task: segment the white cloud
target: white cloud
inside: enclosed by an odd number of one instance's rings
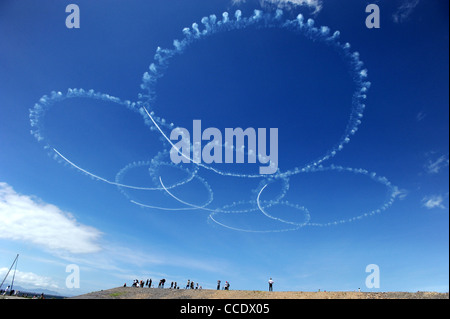
[[[425,166],[426,171],[431,174],[437,174],[443,168],[449,166],[449,159],[444,155],[443,155],[438,158],[434,160],[429,159],[426,165]]]
[[[38,275],[34,273],[30,272],[23,272],[19,270],[16,270],[14,278],[14,286],[16,285],[23,286],[28,288],[32,288],[37,287],[49,289],[58,289],[58,286],[51,278]],[[7,273],[9,269],[5,267],[0,268],[0,278],[4,278]],[[11,273],[8,275],[10,276],[13,274]],[[5,289],[5,286],[2,288]]]
[[[445,206],[443,205],[444,197],[440,195],[430,195],[432,196],[427,196],[422,199],[423,205],[425,207],[428,209],[438,208],[445,209]]]
[[[394,22],[399,23],[401,23],[407,20],[412,13],[415,8],[419,3],[420,0],[404,0],[397,10],[392,16]]]
[[[319,12],[322,8],[322,0],[260,0],[261,5],[263,6],[268,4],[275,5],[280,8],[285,8],[287,9],[300,6],[305,6],[310,8],[314,10],[314,14],[315,13]],[[234,4],[244,3],[247,1],[245,0],[232,0],[233,5]]]
[[[35,244],[43,248],[58,251],[73,253],[91,253],[99,251],[100,247],[97,242],[101,234],[97,229],[78,223],[72,215],[63,211],[54,205],[43,202],[31,196],[18,194],[11,186],[4,182],[0,182],[0,239],[5,239],[22,241]]]
[[[158,269],[166,267],[164,266],[201,270],[201,271],[219,273],[225,271],[229,265],[224,259],[214,259],[208,258],[207,260],[173,252],[162,251],[161,249],[149,248],[145,250],[141,248],[123,246],[122,244],[114,243],[104,244],[102,252],[96,254],[94,259],[90,256],[82,256],[84,255],[64,257],[66,260],[76,264],[83,265],[85,269],[98,269],[107,271],[112,274],[128,274],[139,269]]]

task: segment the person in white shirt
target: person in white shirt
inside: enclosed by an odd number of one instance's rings
[[[274,282],[271,277],[268,282],[269,284],[269,291],[273,291],[273,284]]]

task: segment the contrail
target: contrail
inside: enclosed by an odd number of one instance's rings
[[[156,95],[155,83],[164,75],[164,71],[168,68],[171,58],[182,53],[194,42],[218,33],[247,28],[252,26],[260,28],[276,28],[285,29],[302,35],[314,41],[321,42],[334,48],[344,59],[352,72],[355,86],[349,119],[345,130],[338,143],[319,158],[295,169],[284,172],[288,175],[298,170],[310,168],[316,166],[333,157],[349,143],[351,136],[356,133],[363,117],[365,106],[364,101],[367,97],[367,92],[371,84],[367,79],[368,71],[363,68],[364,64],[361,60],[358,52],[350,52],[350,43],[343,43],[339,42],[340,34],[339,30],[332,33],[327,26],[315,27],[314,19],[304,19],[303,15],[299,14],[296,19],[290,20],[281,19],[283,11],[279,9],[274,13],[266,13],[256,9],[251,17],[243,17],[241,10],[236,10],[234,15],[235,19],[231,19],[231,15],[227,12],[223,12],[221,21],[214,15],[202,18],[203,30],[200,29],[199,24],[193,23],[191,28],[187,27],[183,29],[184,38],[173,40],[174,47],[167,49],[157,48],[154,58],[154,62],[150,64],[149,70],[143,74],[141,88],[148,92],[139,96],[145,105],[151,105]],[[208,169],[225,176],[246,177],[260,177],[260,175],[249,175],[225,172],[200,163],[203,168]],[[149,117],[168,142],[173,145],[167,137],[158,126],[156,122],[146,108],[144,108]],[[186,156],[181,155],[190,161]]]
[[[399,193],[398,188],[385,178],[367,170],[333,165],[323,166],[324,162],[331,159],[349,143],[361,124],[366,106],[365,102],[371,84],[368,80],[368,71],[361,60],[358,52],[351,50],[351,45],[347,42],[341,42],[339,30],[332,32],[328,26],[315,26],[315,21],[300,14],[295,19],[284,19],[282,10],[278,9],[274,12],[265,12],[261,10],[254,10],[252,15],[248,17],[243,16],[241,11],[237,10],[232,14],[225,12],[218,16],[213,14],[203,17],[200,23],[193,22],[191,26],[182,29],[183,38],[173,40],[173,47],[167,48],[157,47],[154,57],[147,70],[142,76],[140,88],[144,91],[138,95],[138,101],[134,102],[121,99],[112,95],[83,89],[69,88],[66,93],[53,91],[48,95],[42,96],[30,111],[31,133],[37,141],[44,144],[44,149],[53,150],[55,156],[79,171],[98,181],[117,186],[122,193],[129,198],[131,203],[148,208],[166,211],[178,211],[197,210],[210,212],[208,219],[225,228],[232,230],[253,233],[266,233],[296,230],[306,226],[326,227],[351,222],[383,212],[392,205]],[[351,73],[354,86],[350,108],[351,110],[346,127],[336,144],[320,156],[305,163],[299,163],[297,167],[283,171],[279,170],[268,179],[268,175],[226,172],[202,163],[196,163],[177,148],[168,137],[163,129],[173,129],[176,125],[166,119],[158,117],[150,106],[154,104],[157,95],[156,84],[168,68],[172,58],[183,53],[190,45],[219,33],[245,29],[250,27],[261,29],[276,28],[289,31],[311,40],[330,47],[341,56]],[[163,150],[151,161],[129,163],[117,173],[115,182],[99,176],[83,168],[76,164],[51,145],[45,136],[43,120],[47,112],[56,104],[68,98],[84,98],[104,101],[118,104],[142,116],[144,125],[157,134],[161,134]],[[289,177],[299,174],[313,173],[324,171],[335,171],[365,176],[387,188],[389,193],[388,198],[379,208],[362,213],[354,217],[322,223],[311,222],[310,212],[305,207],[282,200],[289,191]],[[260,184],[252,193],[257,196],[247,201],[234,202],[218,208],[207,207],[213,203],[214,194],[208,183],[200,175],[200,169],[204,169],[222,177],[226,176],[252,179],[261,178]],[[213,218],[218,214],[234,214],[259,213],[270,219],[290,226],[285,229],[256,230],[233,227]],[[167,153],[167,143],[193,165],[193,169],[189,170],[180,166],[189,176],[169,186],[164,186],[162,175],[156,175],[156,168],[163,165],[171,165],[164,162],[163,155]],[[174,208],[147,205],[130,198],[125,190],[163,191],[186,207]],[[174,195],[170,190],[190,183],[194,179],[200,180],[208,191],[209,197],[203,205],[196,205],[183,200]],[[155,176],[159,176],[159,185],[154,187],[141,187],[123,184],[121,180],[128,171],[141,166],[147,166],[154,175],[153,183],[157,183]],[[268,213],[266,208],[281,205],[303,212],[306,220],[302,223],[284,220]],[[283,183],[280,193],[268,201],[260,201],[261,195],[272,181],[279,181]],[[250,204],[251,208],[241,209],[232,209],[242,204]]]
[[[128,185],[114,182],[108,180],[92,173],[82,168],[74,163],[68,159],[57,150],[53,148],[53,151],[65,161],[73,167],[82,172],[93,178],[111,185],[127,188],[139,190],[162,190],[158,188],[141,187]]]
[[[251,175],[243,174],[231,173],[223,172],[212,167],[199,163],[194,162],[194,160],[189,157],[188,157],[176,147],[173,143],[161,129],[159,125],[157,123],[153,118],[145,107],[142,107],[155,126],[158,130],[172,147],[182,156],[188,160],[192,163],[208,170],[212,171],[217,174],[225,176],[241,177],[246,178],[262,178],[265,176],[260,174],[256,175]]]
[[[309,220],[309,217],[308,219],[306,222],[302,223],[297,223],[283,220],[283,219],[278,218],[274,217],[266,212],[262,206],[261,208],[260,200],[260,196],[263,191],[268,185],[267,183],[260,191],[258,194],[257,199],[257,204],[260,211],[267,217],[271,219],[276,220],[283,223],[290,224],[302,227],[303,226],[305,226]],[[302,209],[304,209],[303,207]],[[309,212],[308,215],[309,216]]]

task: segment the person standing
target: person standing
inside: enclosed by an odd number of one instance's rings
[[[219,279],[217,282],[217,290],[220,290],[221,281]]]
[[[274,282],[271,277],[268,282],[269,284],[269,291],[273,291],[273,284]]]

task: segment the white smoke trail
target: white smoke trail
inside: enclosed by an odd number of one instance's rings
[[[325,167],[321,165],[317,167],[311,168],[303,172],[306,173],[311,173],[329,171],[348,172],[353,174],[360,175],[368,177],[375,182],[384,185],[388,191],[388,195],[387,198],[382,205],[377,208],[367,212],[362,213],[354,217],[334,221],[326,223],[308,223],[308,226],[319,226],[321,227],[342,224],[355,221],[360,219],[378,214],[386,210],[391,207],[394,202],[396,198],[399,194],[398,187],[393,185],[387,178],[382,176],[378,176],[375,172],[370,172],[366,169],[346,167],[341,166],[332,164],[331,166]]]
[[[99,181],[101,181],[111,185],[114,185],[120,187],[129,188],[137,190],[160,190],[159,188],[151,187],[143,187],[128,185],[110,181],[106,179],[92,173],[84,169],[72,162],[63,155],[57,150],[53,148],[53,151],[61,158],[70,165],[76,169],[89,176]]]
[[[367,81],[368,70],[363,68],[364,64],[360,59],[359,52],[350,52],[350,44],[339,42],[340,32],[336,31],[332,35],[330,30],[327,26],[315,27],[314,19],[308,19],[305,24],[304,18],[300,13],[295,20],[282,20],[283,11],[279,9],[272,13],[265,13],[260,10],[255,10],[252,16],[243,18],[241,10],[236,10],[233,20],[228,12],[222,13],[222,19],[218,21],[215,15],[200,19],[204,27],[202,31],[197,23],[193,23],[192,27],[183,29],[184,38],[180,40],[174,40],[174,49],[162,49],[158,47],[154,57],[155,61],[150,66],[150,73],[145,71],[141,88],[148,92],[140,96],[144,106],[143,108],[166,140],[171,143],[154,119],[154,112],[146,110],[153,104],[156,95],[155,84],[163,75],[173,57],[183,53],[186,48],[194,42],[218,33],[252,27],[265,28],[277,28],[286,29],[304,36],[316,42],[321,42],[334,48],[343,58],[352,72],[354,84],[356,88],[353,94],[350,117],[345,130],[338,143],[318,159],[311,161],[302,167],[287,171],[287,174],[319,165],[333,157],[349,143],[351,138],[357,131],[362,119],[365,106],[364,101],[371,82]],[[213,171],[218,174],[228,176],[257,178],[261,175],[240,174],[226,172],[198,163],[202,167]]]
[[[202,178],[196,175],[194,177],[200,180],[208,191],[209,193],[209,197],[207,201],[202,205],[195,205],[182,200],[177,197],[170,192],[167,187],[163,184],[161,176],[159,178],[160,183],[163,190],[173,198],[177,201],[189,207],[177,208],[171,208],[149,205],[148,205],[132,200],[129,201],[133,203],[142,207],[168,211],[176,211],[189,210],[206,209],[207,206],[210,205],[213,200],[213,194],[211,189],[206,181]],[[181,185],[177,185],[177,187],[179,186]]]
[[[309,220],[309,218],[306,222],[302,223],[298,223],[284,220],[280,218],[275,217],[267,213],[263,207],[261,207],[260,196],[263,191],[267,186],[266,184],[260,191],[258,194],[257,199],[257,204],[259,209],[265,216],[269,218],[283,223],[295,225],[301,227],[306,226]],[[307,211],[304,207],[299,207],[299,209],[305,210]],[[288,204],[288,202],[285,202],[285,204]],[[309,216],[309,212],[308,211],[308,216]]]
[[[261,230],[247,229],[242,228],[234,227],[222,222],[218,221],[214,216],[223,212],[215,211],[210,214],[208,218],[213,222],[225,228],[235,231],[243,232],[248,233],[278,233],[298,230],[304,226],[307,226],[310,219],[310,213],[305,207],[297,205],[292,204],[288,202],[269,203],[264,207],[265,202],[258,201],[259,211],[264,213],[267,217],[283,224],[289,224],[294,225],[293,227],[272,229]],[[282,205],[301,211],[303,211],[305,218],[305,223],[298,223],[286,221],[272,216],[266,213],[264,209],[267,207],[275,205],[275,204]],[[247,202],[241,202],[230,205],[228,207],[236,206],[242,204],[253,204],[252,200]],[[250,213],[254,212],[254,210],[244,210],[243,213]]]
[[[258,210],[255,208],[251,208],[243,210],[230,210],[228,209],[224,210],[223,208],[227,207],[231,207],[239,203],[234,203],[230,205],[225,206],[221,209],[217,208],[215,209],[206,207],[212,202],[213,195],[211,190],[206,182],[202,179],[200,179],[204,182],[210,193],[210,200],[205,204],[201,206],[190,203],[183,200],[179,198],[172,194],[164,184],[160,175],[159,179],[161,186],[166,192],[169,195],[177,201],[189,207],[183,209],[186,210],[190,210],[195,209],[202,210],[214,213],[224,213],[228,214],[247,213],[252,212]],[[149,205],[145,205],[141,203],[134,201],[130,201],[143,207],[161,209],[166,210],[184,210],[180,208],[174,209],[157,207]],[[279,199],[280,198],[276,198],[278,199],[267,202],[268,204],[263,208],[269,207],[273,205],[278,203]],[[263,209],[260,202],[258,204],[259,209]],[[199,178],[199,175],[194,177]],[[268,184],[263,187],[265,188]]]
[[[77,97],[94,98],[121,104],[144,116],[145,122],[151,129],[158,130],[169,144],[173,147],[174,145],[163,131],[162,127],[173,128],[174,124],[167,125],[165,119],[157,117],[153,111],[148,111],[156,94],[154,86],[158,79],[162,77],[169,64],[171,58],[182,53],[193,42],[217,33],[256,26],[263,28],[278,28],[287,29],[301,34],[315,41],[322,42],[335,48],[348,62],[353,74],[356,89],[353,95],[352,111],[346,129],[339,142],[323,156],[309,163],[302,167],[287,171],[285,174],[295,173],[299,170],[316,166],[333,157],[344,148],[344,145],[350,142],[350,136],[355,134],[361,122],[365,105],[362,101],[366,98],[366,93],[371,84],[366,80],[367,72],[359,58],[359,52],[350,52],[348,43],[343,44],[339,43],[339,34],[338,30],[329,37],[330,31],[328,27],[314,27],[314,20],[308,19],[305,25],[303,16],[300,14],[295,20],[281,20],[282,10],[277,10],[275,14],[265,13],[256,9],[251,17],[242,17],[241,11],[237,10],[234,15],[235,19],[231,20],[230,15],[226,12],[222,14],[222,20],[217,21],[216,15],[212,15],[201,19],[204,29],[200,30],[198,23],[193,23],[192,28],[184,28],[182,33],[186,36],[181,40],[174,40],[174,48],[168,49],[157,48],[153,61],[149,67],[149,71],[144,73],[142,80],[141,88],[146,89],[148,94],[140,95],[141,102],[122,101],[118,98],[105,94],[97,93],[92,90],[86,92],[82,89],[69,89],[65,96],[60,92],[52,92],[51,98],[44,95],[30,112],[30,119],[32,127],[32,134],[40,141],[44,140],[40,122],[45,113],[53,104],[66,98]],[[250,178],[260,178],[260,174],[242,174],[225,172],[201,163],[197,164],[220,175]]]
[[[380,213],[392,205],[398,193],[398,188],[394,186],[386,179],[366,170],[331,165],[324,168],[322,163],[332,158],[347,145],[360,126],[365,108],[365,102],[371,83],[367,80],[368,74],[358,52],[352,52],[350,43],[340,43],[340,31],[333,32],[326,26],[316,27],[314,19],[305,19],[300,13],[294,20],[283,19],[283,11],[279,9],[272,13],[255,10],[251,16],[245,18],[240,10],[236,10],[234,15],[225,12],[219,17],[212,15],[201,18],[201,24],[195,23],[188,27],[182,29],[183,38],[173,40],[173,48],[157,48],[148,70],[143,74],[141,88],[145,92],[138,95],[139,102],[123,101],[116,97],[96,92],[94,90],[70,89],[65,94],[53,91],[49,96],[43,95],[30,111],[31,134],[58,158],[72,167],[96,180],[118,187],[127,196],[124,189],[151,191],[163,191],[180,203],[188,207],[178,208],[171,208],[148,205],[132,200],[130,201],[138,206],[168,211],[185,210],[200,210],[210,212],[209,219],[221,226],[238,231],[253,232],[273,232],[295,230],[305,226],[329,226],[350,222]],[[196,163],[177,149],[164,131],[174,129],[174,124],[157,116],[152,108],[156,97],[156,83],[162,77],[169,66],[172,58],[183,53],[193,43],[222,32],[252,28],[277,28],[290,31],[314,41],[330,46],[341,56],[351,72],[355,89],[352,96],[351,111],[345,130],[336,144],[321,156],[297,167],[283,172],[279,171],[270,177],[282,181],[283,185],[279,194],[272,201],[261,201],[260,196],[269,183],[266,175],[233,173],[223,171],[201,163]],[[121,183],[122,178],[130,169],[142,166],[156,167],[166,164],[160,155],[149,162],[135,162],[128,165],[116,174],[116,181],[111,181],[86,170],[67,158],[47,141],[42,123],[47,111],[55,104],[69,98],[87,98],[112,102],[123,106],[131,111],[139,113],[150,130],[160,134],[163,139],[163,147],[173,147],[194,166],[194,170],[186,170],[188,177],[166,187],[159,176],[159,185],[152,187],[140,187]],[[367,176],[373,180],[386,186],[390,192],[388,200],[379,208],[351,218],[333,221],[328,223],[310,223],[310,214],[306,208],[281,201],[289,190],[288,177],[303,173],[311,173],[332,170]],[[262,178],[256,200],[236,202],[224,206],[220,209],[208,208],[213,198],[213,193],[206,181],[199,176],[199,168],[203,168],[221,176],[229,176],[243,178]],[[232,227],[216,220],[214,216],[219,213],[244,213],[257,212],[258,208],[267,218],[286,224],[294,225],[296,227],[279,230],[269,230],[259,231]],[[205,204],[197,205],[181,200],[168,190],[190,183],[194,179],[198,179],[204,184],[210,195]],[[304,224],[281,219],[267,213],[266,208],[276,205],[285,205],[304,212],[307,220]],[[243,203],[250,204],[252,208],[242,209],[231,209]]]
[[[388,209],[394,203],[395,199],[399,194],[398,187],[394,186],[386,177],[379,176],[374,172],[369,172],[368,170],[332,165],[328,167],[319,166],[315,168],[311,168],[302,172],[303,173],[311,173],[327,171],[347,172],[368,177],[374,181],[383,185],[387,188],[389,194],[384,202],[377,208],[367,212],[362,213],[356,216],[345,219],[336,220],[325,223],[318,223],[310,222],[310,212],[305,207],[292,204],[286,201],[270,202],[267,206],[263,207],[261,205],[260,197],[267,184],[259,191],[256,202],[260,212],[261,212],[267,217],[276,221],[288,224],[296,225],[298,227],[279,230],[268,230],[263,232],[275,232],[296,230],[302,227],[310,226],[319,227],[328,227],[352,222],[378,214]],[[304,211],[307,216],[307,221],[300,223],[285,220],[271,215],[267,213],[266,208],[274,205],[286,205]],[[214,212],[209,216],[212,221],[222,226],[236,231],[251,232],[262,232],[260,231],[254,231],[246,229],[241,229],[229,226],[216,220],[213,216],[220,212]]]
[[[127,185],[122,182],[125,175],[131,170],[140,167],[148,167],[149,173],[149,177],[154,176],[154,172],[157,167],[164,165],[174,167],[187,173],[188,177],[177,182],[172,185],[167,186],[168,189],[176,188],[192,181],[196,175],[198,171],[198,166],[193,165],[193,169],[191,172],[189,169],[181,167],[181,165],[176,165],[170,162],[168,163],[164,162],[164,156],[167,155],[167,151],[163,151],[158,154],[150,161],[145,161],[133,162],[127,165],[123,168],[116,174],[115,181],[114,185],[118,186],[119,188],[126,197],[128,197],[127,193],[122,189],[122,185]],[[153,180],[157,186],[153,187],[141,188],[135,188],[133,189],[146,190],[163,190],[159,183],[157,180]],[[131,187],[124,187],[127,188],[133,188]]]

